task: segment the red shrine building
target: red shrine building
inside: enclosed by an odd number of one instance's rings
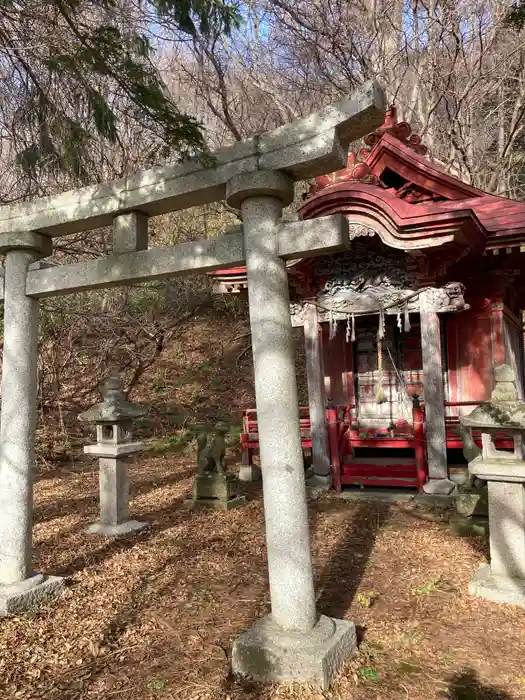
[[[525,307],[525,203],[486,193],[457,179],[428,157],[425,146],[406,122],[398,122],[394,106],[388,111],[384,125],[364,139],[366,147],[350,155],[345,169],[316,179],[297,214],[305,220],[342,212],[348,222],[350,243],[347,251],[288,262],[290,310],[293,325],[304,327],[309,406],[300,408],[303,448],[312,450],[314,472],[340,490],[343,485],[406,487],[420,490],[430,481],[450,478],[463,448],[458,417],[491,396],[494,367],[506,363],[514,369],[520,399],[524,397],[524,365],[522,311]],[[245,268],[212,272],[217,292],[238,293],[248,288]],[[246,407],[242,440],[244,464],[250,464],[258,445],[256,410]],[[500,448],[508,446],[501,435]]]

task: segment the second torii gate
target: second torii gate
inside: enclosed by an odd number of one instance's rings
[[[215,167],[205,167],[197,161],[140,172],[125,179],[0,208],[0,252],[5,253],[4,298],[4,342],[0,436],[0,615],[16,614],[61,589],[62,579],[32,572],[32,514],[35,430],[36,422],[38,298],[246,264],[259,429],[271,606],[271,615],[258,622],[235,642],[232,656],[233,672],[259,680],[306,680],[325,686],[356,645],[354,624],[334,619],[317,614],[313,581],[287,281],[286,259],[342,250],[348,245],[347,222],[341,214],[292,223],[281,222],[282,209],[293,201],[294,181],[337,170],[346,163],[349,144],[382,123],[385,108],[383,91],[372,80],[352,95],[316,114],[215,153]],[[147,250],[148,217],[223,199],[242,211],[243,230],[218,238]],[[114,238],[113,254],[105,258],[71,265],[41,267],[39,260],[51,254],[53,237],[113,224]]]

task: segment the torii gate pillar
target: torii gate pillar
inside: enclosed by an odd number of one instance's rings
[[[64,585],[60,577],[45,577],[32,571],[32,515],[34,460],[34,445],[37,399],[38,322],[39,301],[26,295],[26,277],[29,266],[51,252],[51,241],[44,236],[34,233],[5,234],[0,237],[0,252],[6,252],[4,286],[4,331],[2,381],[2,406],[0,427],[0,616],[17,614],[36,602],[54,594]]]
[[[241,208],[247,271],[250,320],[255,376],[255,387],[259,432],[271,604],[271,614],[258,622],[235,642],[232,655],[233,673],[261,681],[309,681],[327,688],[334,673],[356,647],[355,624],[316,614],[303,461],[300,433],[297,390],[286,265],[278,253],[278,231],[283,207],[293,201],[293,183],[283,172],[259,171],[253,174],[234,177],[227,185],[227,201],[232,206]]]

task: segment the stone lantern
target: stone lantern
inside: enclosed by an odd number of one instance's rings
[[[525,430],[525,402],[518,399],[513,370],[505,364],[495,369],[495,386],[490,400],[481,404],[469,415],[460,417],[460,422],[468,429],[482,431],[482,452],[467,466],[471,475],[488,482],[488,496],[490,543],[490,564],[483,565],[476,573],[469,585],[469,593],[497,602],[525,605],[525,463],[523,450]],[[510,452],[495,449],[494,440],[497,433],[509,435],[513,438],[514,450]]]
[[[131,457],[144,449],[144,443],[132,441],[132,421],[146,414],[147,410],[127,401],[126,395],[122,389],[120,377],[113,375],[103,382],[100,389],[103,400],[78,416],[80,421],[96,425],[96,444],[83,447],[85,453],[99,458],[100,521],[90,526],[87,532],[110,536],[123,534],[144,529],[148,525],[129,518],[129,492],[128,465]]]

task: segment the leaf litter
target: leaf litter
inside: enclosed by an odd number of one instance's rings
[[[249,681],[235,682],[230,675],[229,657],[233,639],[269,610],[269,600],[262,501],[259,485],[247,485],[248,505],[230,512],[190,511],[184,503],[191,491],[195,462],[190,444],[171,452],[140,455],[131,469],[132,517],[150,522],[150,529],[114,540],[86,535],[85,528],[97,519],[98,483],[96,465],[79,457],[65,468],[39,473],[35,490],[34,570],[66,576],[68,586],[61,598],[33,612],[0,621],[0,698],[7,700],[103,700],[120,697],[129,700],[283,700],[288,697],[297,700],[426,700],[437,696],[459,698],[458,687],[465,696],[503,700],[523,697],[523,660],[525,656],[525,611],[472,598],[467,591],[468,582],[486,554],[486,542],[452,537],[444,518],[421,518],[413,506],[343,501],[330,494],[308,504],[319,611],[356,622],[360,647],[343,668],[332,689],[324,692],[301,683],[262,687]],[[193,363],[210,363],[224,381],[211,383],[211,372],[199,371],[200,385],[175,388],[166,396],[189,421],[203,418],[191,392],[207,396],[207,415],[212,421],[215,406],[227,406],[233,421],[239,419],[240,409],[253,403],[249,352],[237,363],[238,347],[229,359],[210,356],[210,349],[195,325],[176,341],[197,348],[190,356]],[[164,358],[161,377],[168,382],[191,372],[191,362],[184,368],[179,351],[172,365]],[[143,378],[136,400],[156,402],[154,366]],[[166,439],[177,426],[163,421],[160,409],[151,429],[155,438]],[[239,455],[234,451],[231,459],[238,464]]]

